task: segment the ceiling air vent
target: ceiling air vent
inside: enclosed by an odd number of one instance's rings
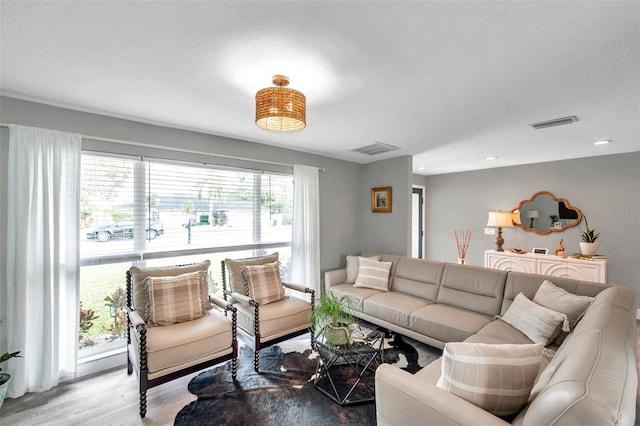
[[[570,124],[578,121],[577,116],[567,116],[569,117],[564,117],[550,120],[536,123],[530,124],[534,129],[540,129],[550,127]]]
[[[358,148],[353,150],[352,151],[372,156],[377,155],[388,152],[398,150],[401,148],[399,147],[379,142]]]

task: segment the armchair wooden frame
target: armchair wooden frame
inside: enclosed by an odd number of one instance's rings
[[[147,390],[167,382],[228,360],[232,360],[232,376],[235,381],[237,373],[237,359],[238,355],[237,334],[237,309],[226,301],[213,295],[209,295],[209,301],[216,307],[223,309],[226,317],[231,311],[232,329],[232,351],[220,357],[187,367],[153,379],[149,379],[148,374],[147,343],[147,325],[138,313],[134,310],[132,295],[132,273],[127,269],[126,274],[127,300],[127,374],[132,375],[135,365],[131,358],[131,354],[129,350],[131,343],[131,329],[135,328],[139,336],[139,349],[137,370],[139,382],[139,411],[141,419],[145,417],[147,409],[147,401],[146,394]]]
[[[259,373],[259,353],[261,349],[277,344],[290,339],[310,332],[311,338],[311,346],[315,347],[315,340],[312,321],[310,322],[309,327],[299,330],[265,341],[262,338],[260,331],[260,304],[248,296],[227,290],[227,268],[224,259],[221,263],[223,294],[226,301],[229,297],[238,302],[252,307],[254,311],[254,329],[252,334],[247,333],[239,326],[239,332],[251,339],[254,351],[254,370]],[[305,294],[310,294],[310,301],[312,317],[315,304],[315,291],[305,286],[282,282],[285,288]]]

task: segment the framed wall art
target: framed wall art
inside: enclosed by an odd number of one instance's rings
[[[388,213],[392,212],[392,187],[378,187],[371,189],[371,208],[372,212],[377,213]]]

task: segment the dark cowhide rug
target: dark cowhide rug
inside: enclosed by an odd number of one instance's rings
[[[316,371],[317,354],[311,350],[309,335],[262,349],[260,353],[260,374],[253,371],[253,351],[249,346],[241,345],[236,382],[232,380],[230,361],[203,372],[192,379],[187,389],[199,398],[183,408],[177,415],[175,425],[334,425],[338,424],[359,425],[375,425],[375,402],[342,407],[313,387],[313,377]],[[414,373],[440,356],[441,351],[408,338],[387,332],[385,342],[384,361]]]

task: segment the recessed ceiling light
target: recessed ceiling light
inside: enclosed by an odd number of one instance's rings
[[[498,157],[496,156],[489,156],[485,158],[488,161],[492,161],[498,159]]]
[[[605,145],[610,143],[612,141],[610,140],[602,140],[594,142],[594,145]]]
[[[422,166],[421,166],[416,169],[420,170],[424,170],[426,168]]]

